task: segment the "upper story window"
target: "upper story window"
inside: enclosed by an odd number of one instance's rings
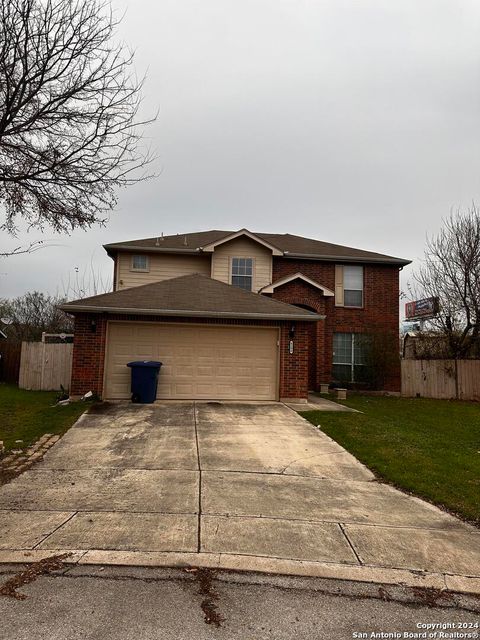
[[[149,265],[148,256],[139,254],[137,255],[132,255],[131,264],[131,270],[136,271],[149,272]]]
[[[246,258],[234,257],[232,260],[232,267],[231,271],[232,275],[231,280],[232,285],[252,292],[253,284],[253,258]]]
[[[349,307],[363,307],[363,266],[344,266],[344,306]]]
[[[364,285],[364,279],[363,266],[351,265],[336,265],[335,270],[335,302],[336,306],[360,308],[364,306],[364,297],[363,293]]]

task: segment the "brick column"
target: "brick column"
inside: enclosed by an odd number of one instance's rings
[[[80,397],[89,391],[102,397],[103,391],[103,381],[107,322],[105,316],[98,314],[80,314],[75,317],[74,340],[71,383],[70,393],[72,397]]]
[[[295,334],[293,338],[293,353],[289,353],[289,347],[290,337],[289,333],[292,322],[281,326],[280,349],[280,400],[290,400],[305,401],[308,397],[308,334],[307,323],[303,322],[295,322]]]

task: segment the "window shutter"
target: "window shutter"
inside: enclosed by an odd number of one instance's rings
[[[344,295],[343,272],[343,265],[335,265],[335,306],[344,306]]]

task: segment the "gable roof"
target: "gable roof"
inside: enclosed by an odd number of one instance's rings
[[[70,313],[90,312],[97,313],[103,312],[119,314],[130,314],[195,317],[236,318],[282,320],[297,320],[316,321],[324,317],[301,308],[288,304],[220,282],[201,274],[192,274],[141,286],[121,290],[74,301],[61,305],[61,309]]]
[[[235,239],[241,236],[247,237],[271,250],[273,255],[281,256],[284,253],[280,249],[262,238],[259,234],[255,234],[244,228],[236,232],[230,233],[230,234],[208,244],[202,247],[201,250],[209,252],[212,252],[215,248],[217,246]]]
[[[188,253],[193,254],[202,252],[202,250],[218,243],[227,241],[237,234],[246,233],[252,238],[271,246],[272,250],[277,249],[284,258],[315,259],[319,260],[367,263],[392,264],[403,266],[410,264],[409,260],[355,248],[334,244],[314,239],[288,234],[255,233],[243,229],[239,231],[211,230],[207,231],[156,237],[103,245],[109,255],[118,251],[125,251],[140,250],[144,252]]]
[[[266,294],[273,293],[275,289],[296,279],[300,279],[314,287],[320,290],[325,297],[332,297],[335,295],[333,291],[325,287],[319,283],[312,279],[306,276],[299,272],[289,275],[275,282],[266,286],[261,289],[261,293]]]

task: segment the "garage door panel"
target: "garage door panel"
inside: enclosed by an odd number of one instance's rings
[[[195,371],[195,376],[198,378],[204,378],[213,376],[215,372],[215,367],[211,366],[197,366],[194,371]]]
[[[168,386],[168,390],[166,384],[164,388],[164,393],[167,392],[167,394],[173,396],[173,397],[177,395],[181,397],[192,397],[194,394],[194,385],[191,383],[183,383],[179,382]]]
[[[125,399],[130,397],[130,372],[125,363],[134,360],[159,360],[163,362],[157,397],[168,399],[196,398],[201,399],[247,399],[270,400],[277,398],[277,368],[278,352],[277,345],[278,333],[276,329],[206,326],[198,326],[134,323],[115,323],[109,323],[109,329],[105,381],[105,397],[115,399]]]

